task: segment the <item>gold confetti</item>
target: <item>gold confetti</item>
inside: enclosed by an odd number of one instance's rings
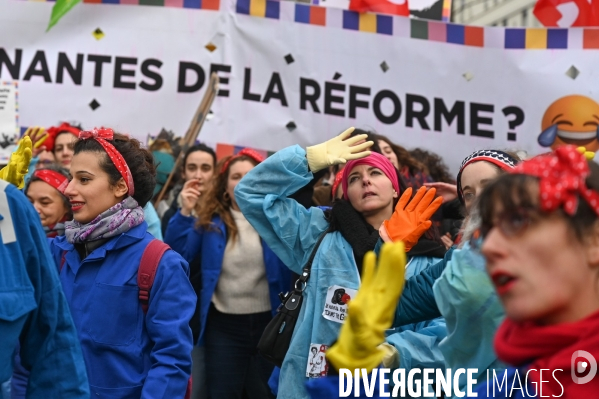
[[[217,49],[216,44],[215,46],[212,42],[208,43],[205,47],[208,51],[212,52],[216,50]]]
[[[99,28],[97,28],[92,34],[96,40],[101,40],[105,35],[103,31]]]

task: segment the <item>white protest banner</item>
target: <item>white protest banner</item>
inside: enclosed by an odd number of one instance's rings
[[[6,163],[15,147],[18,136],[18,121],[17,98],[18,85],[16,83],[0,82],[0,164]]]
[[[535,154],[546,150],[536,142],[543,129],[556,125],[545,137],[545,142],[571,142],[597,149],[597,127],[599,116],[596,66],[599,60],[599,35],[596,29],[530,29],[469,27],[422,20],[370,14],[359,15],[345,10],[266,0],[202,0],[155,0],[164,7],[80,3],[49,32],[44,33],[52,3],[11,1],[0,2],[0,79],[19,81],[20,125],[53,125],[63,120],[80,121],[84,127],[110,126],[144,140],[148,134],[155,134],[163,127],[183,135],[204,90],[210,71],[217,71],[221,78],[221,91],[212,108],[214,115],[206,124],[199,138],[211,144],[224,143],[273,151],[294,144],[307,145],[323,141],[351,126],[373,129],[407,148],[424,147],[441,154],[455,172],[461,160],[473,150],[485,148],[520,148]],[[567,98],[554,106],[542,126],[543,116],[552,103],[568,95],[582,95],[591,99]],[[204,7],[208,5],[219,10],[201,10],[177,7]]]

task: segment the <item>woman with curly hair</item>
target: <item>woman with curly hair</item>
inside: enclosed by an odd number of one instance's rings
[[[377,134],[373,136],[375,137],[383,155],[393,164],[407,185],[416,189],[420,187],[425,183],[432,182],[430,176],[426,173],[425,166],[414,158],[410,154],[404,147],[399,146],[383,135]]]
[[[455,180],[450,173],[448,167],[443,160],[438,154],[419,148],[417,148],[410,151],[411,156],[419,162],[424,165],[426,173],[431,177],[432,181],[437,182],[443,182],[453,184],[455,184]]]
[[[214,178],[208,191],[200,194],[200,198],[195,207],[197,219],[190,214],[185,215],[181,209],[172,217],[167,228],[165,241],[188,260],[201,256],[202,284],[200,299],[200,328],[199,345],[206,345],[206,358],[211,360],[206,369],[206,379],[209,398],[241,398],[244,392],[252,399],[273,397],[267,385],[273,366],[257,353],[257,344],[266,326],[270,321],[280,302],[278,294],[289,289],[290,274],[286,267],[264,242],[239,209],[233,191],[240,179],[262,161],[262,157],[253,150],[245,149],[235,155],[221,161],[220,172]]]
[[[108,129],[102,128],[81,132],[74,146],[70,169],[73,177],[63,193],[70,201],[74,220],[65,222],[65,235],[51,240],[50,248],[59,270],[59,275],[79,337],[87,370],[92,397],[111,397],[125,399],[154,398],[182,398],[186,393],[191,367],[192,335],[189,322],[195,307],[195,295],[189,281],[187,263],[175,251],[167,250],[161,256],[145,302],[137,278],[143,254],[155,239],[149,232],[142,208],[152,197],[155,184],[155,170],[151,153],[141,147],[140,142]]]

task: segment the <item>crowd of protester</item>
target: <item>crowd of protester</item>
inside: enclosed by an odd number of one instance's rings
[[[585,150],[568,145],[532,158],[506,149],[477,149],[463,161],[456,177],[452,176],[441,155],[421,148],[408,149],[379,134],[351,128],[325,142],[305,148],[295,144],[265,159],[250,147],[221,159],[205,143],[182,147],[174,137],[162,134],[146,149],[139,141],[107,128],[88,128],[63,123],[53,128],[29,128],[0,177],[0,381],[4,398],[83,398],[302,399],[339,397],[339,369],[401,369],[405,371],[432,369],[476,369],[478,398],[488,396],[487,372],[526,376],[525,387],[545,385],[543,393],[568,398],[591,397],[599,387],[599,379],[577,384],[573,353],[582,350],[599,356],[594,324],[599,318],[599,169]],[[257,350],[263,334],[282,307],[282,294],[296,289],[302,304],[284,360],[275,365]],[[535,397],[528,391],[505,387],[495,397]],[[454,389],[467,390],[466,373],[454,381]],[[554,377],[545,382],[541,369],[552,369]],[[169,177],[180,157],[180,168]]]

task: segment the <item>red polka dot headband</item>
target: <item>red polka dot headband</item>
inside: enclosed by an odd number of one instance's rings
[[[247,148],[245,148],[225,162],[221,170],[221,173],[224,173],[228,168],[232,161],[239,158],[243,156],[247,156],[251,158],[257,162],[258,163],[262,163],[260,162],[264,161],[264,157],[254,150]]]
[[[131,172],[125,160],[119,151],[109,142],[106,140],[113,140],[114,136],[114,131],[109,128],[95,128],[90,131],[81,131],[78,136],[80,140],[94,139],[102,146],[113,163],[123,178],[128,188],[129,197],[134,195],[134,185]]]
[[[67,177],[60,173],[53,170],[47,169],[41,169],[35,171],[32,175],[45,182],[57,190],[64,195],[64,192],[69,182]]]
[[[538,177],[540,181],[539,185],[541,209],[546,212],[551,212],[562,206],[565,212],[571,216],[577,211],[578,203],[578,196],[582,197],[599,216],[599,193],[588,188],[585,181],[590,174],[590,170],[585,156],[578,151],[575,146],[562,146],[550,153],[537,156],[527,161],[522,162],[509,172]]]

